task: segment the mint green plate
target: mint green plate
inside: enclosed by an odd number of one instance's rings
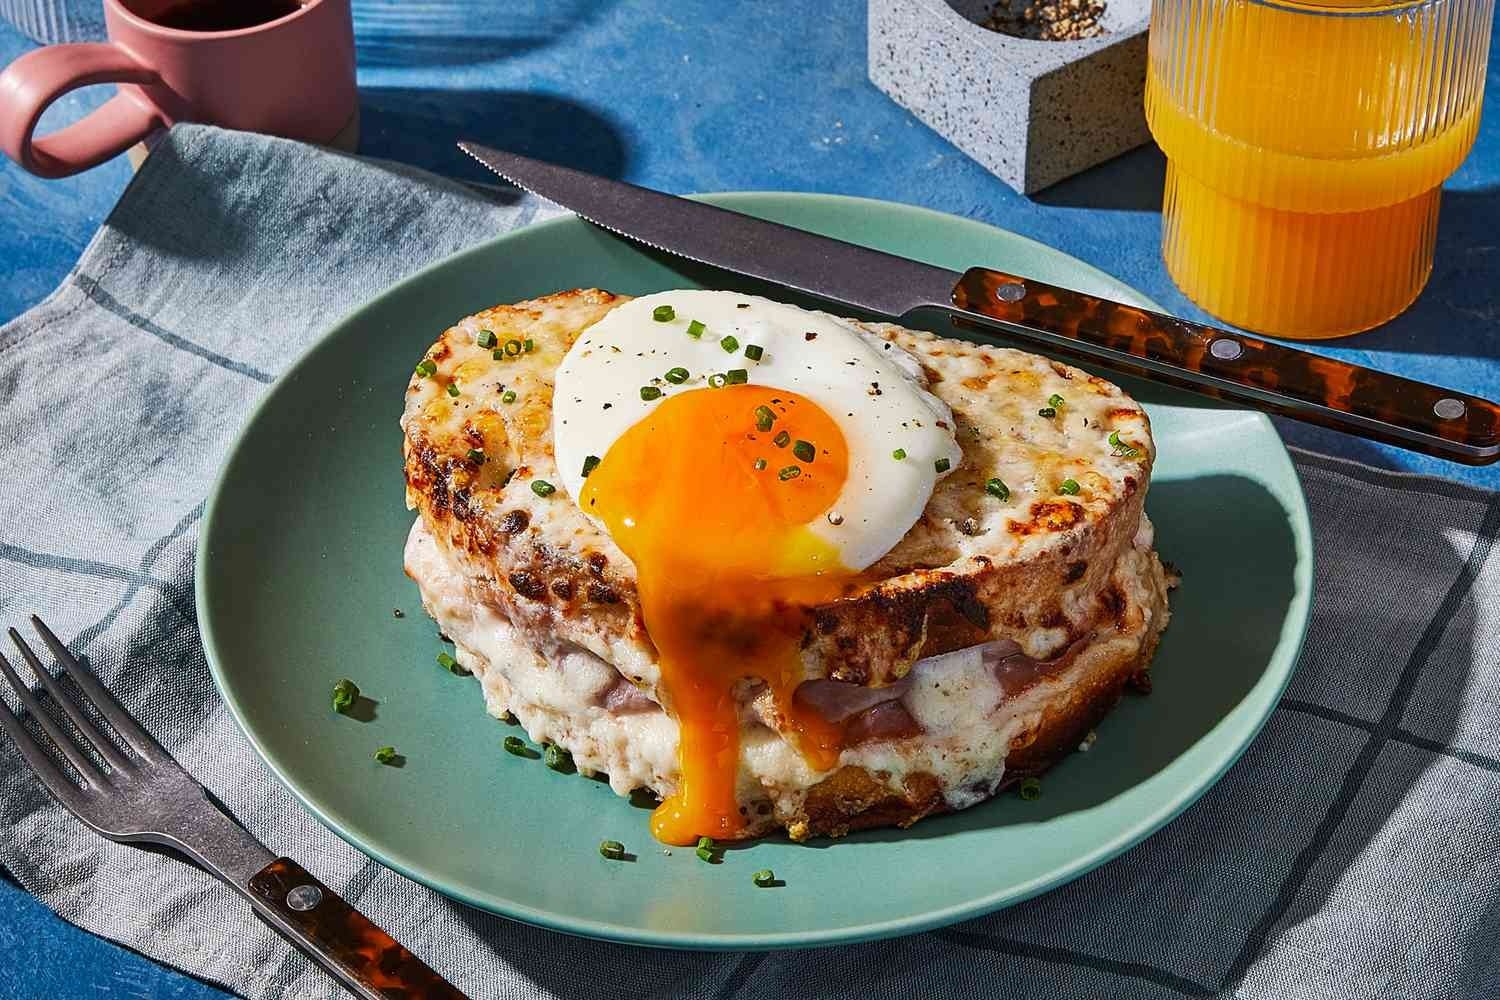
[[[1072,755],[1047,776],[1042,799],[1026,803],[1011,793],[959,814],[805,847],[774,839],[727,851],[722,865],[706,865],[681,848],[667,857],[649,835],[646,809],[613,795],[606,785],[507,755],[500,742],[515,730],[486,716],[475,681],[446,674],[433,660],[442,648],[402,567],[402,545],[413,516],[404,509],[398,419],[411,366],[446,325],[482,308],[581,285],[634,294],[704,283],[733,288],[734,282],[637,249],[570,217],[535,225],[456,255],[396,285],[335,326],[272,387],[236,441],[207,507],[197,565],[197,611],[214,678],[243,731],[273,771],[329,828],[384,864],[471,905],[557,930],[651,946],[757,949],[834,944],[913,932],[1002,908],[1085,873],[1151,834],[1204,792],[1254,738],[1287,683],[1303,639],[1312,588],[1310,527],[1295,471],[1268,419],[1161,387],[1125,382],[1151,413],[1160,455],[1148,501],[1161,553],[1184,573],[1147,697],[1129,696],[1101,726],[1093,753]],[[754,193],[713,195],[716,204],[958,269],[983,264],[1150,305],[1128,287],[1060,252],[979,223],[902,205],[830,196]],[[331,685],[346,675],[379,705],[367,722],[336,715],[329,708]],[[629,863],[606,861],[596,849],[604,838],[620,840],[637,856]],[[376,764],[371,753],[389,743],[405,756],[400,769]],[[772,867],[785,886],[758,890],[749,876]]]

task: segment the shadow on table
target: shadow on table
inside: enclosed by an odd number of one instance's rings
[[[608,10],[613,0],[537,0],[525,5],[508,4],[502,12],[491,0],[436,0],[417,4],[404,0],[354,0],[354,12],[358,63],[367,67],[390,66],[403,67],[471,64],[517,55],[547,46]]]
[[[394,160],[462,180],[490,184],[501,181],[459,150],[455,145],[462,138],[614,178],[623,176],[629,159],[620,130],[604,110],[555,96],[508,91],[456,91],[390,88],[361,88],[361,154]]]
[[[740,956],[706,951],[646,948],[562,934],[531,927],[455,902],[450,911],[522,979],[523,990],[516,995],[559,997],[663,998],[674,997],[731,998],[737,991],[727,987]],[[714,978],[725,984],[713,991],[708,986]]]
[[[1500,186],[1470,190],[1445,191],[1442,199],[1433,272],[1427,286],[1412,307],[1386,325],[1336,343],[1361,350],[1467,357],[1492,361],[1500,358]],[[1459,387],[1482,391],[1486,386],[1476,384]]]
[[[1160,212],[1165,174],[1165,158],[1155,144],[1147,144],[1033,194],[1032,199],[1039,204],[1055,207],[1150,212]]]

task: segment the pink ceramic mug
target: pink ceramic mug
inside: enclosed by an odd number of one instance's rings
[[[52,45],[21,56],[0,73],[0,149],[27,170],[43,177],[62,177],[85,170],[129,149],[158,129],[179,122],[202,122],[319,143],[351,146],[358,113],[350,0],[301,0],[300,9],[263,24],[230,31],[187,31],[151,22],[176,0],[103,0],[109,43]],[[45,137],[33,137],[38,120],[48,105],[64,93],[85,85],[117,82],[119,94],[81,120]]]

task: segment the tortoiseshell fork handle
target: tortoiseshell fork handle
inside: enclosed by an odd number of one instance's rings
[[[462,993],[295,862],[281,857],[250,878],[247,889],[259,912],[308,951],[358,996],[374,1000],[468,1000]]]
[[[953,306],[974,318],[1021,330],[1026,337],[1108,367],[1370,439],[1472,465],[1490,464],[1500,458],[1500,406],[1486,399],[1335,360],[1240,333],[1203,325],[1003,272],[974,267],[966,272],[952,293]]]

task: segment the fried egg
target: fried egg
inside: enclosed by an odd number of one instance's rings
[[[810,768],[827,769],[836,764],[840,735],[793,697],[802,676],[799,649],[810,609],[846,594],[859,572],[893,548],[922,514],[937,478],[955,471],[961,458],[948,407],[924,389],[916,362],[898,349],[829,315],[734,292],[674,291],[638,298],[613,310],[576,340],[556,373],[553,425],[555,455],[566,490],[636,564],[645,627],[658,652],[663,692],[679,726],[680,786],[653,816],[653,832],[677,845],[735,833],[745,822],[736,810],[739,757],[735,688],[745,683],[766,685]]]

